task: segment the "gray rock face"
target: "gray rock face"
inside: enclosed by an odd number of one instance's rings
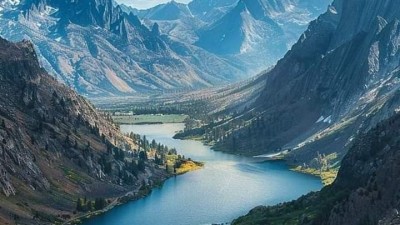
[[[17,4],[8,4],[6,0],[1,3],[0,35],[16,41],[28,38],[35,44],[42,64],[49,72],[69,86],[74,87],[79,93],[91,96],[126,95],[137,93],[159,92],[170,89],[193,89],[236,80],[244,75],[244,69],[237,65],[192,45],[173,40],[166,36],[162,36],[156,30],[152,31],[142,24],[138,18],[131,13],[127,13],[118,6],[113,6],[112,0],[72,1],[68,0],[62,1],[27,0]]]
[[[398,150],[399,140],[399,116],[398,114],[381,123],[366,134],[359,135],[343,160],[342,166],[339,172],[338,177],[332,187],[335,190],[349,190],[349,195],[341,201],[335,204],[324,224],[334,225],[345,224],[353,225],[362,224],[397,224],[399,217],[399,197],[400,192],[399,185],[399,169],[400,155]]]

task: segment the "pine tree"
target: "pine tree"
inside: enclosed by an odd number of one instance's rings
[[[82,202],[80,198],[78,198],[76,208],[77,211],[83,211],[83,209]]]
[[[96,198],[95,201],[95,206],[94,204],[95,210],[99,210],[103,209],[106,205],[106,200],[103,198]]]
[[[65,141],[65,145],[68,147],[70,144],[70,139],[69,135],[67,135]]]

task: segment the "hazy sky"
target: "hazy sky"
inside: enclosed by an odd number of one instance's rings
[[[144,9],[152,7],[162,3],[170,2],[172,0],[115,0],[120,3],[121,3],[140,9]],[[174,0],[177,2],[187,3],[191,1],[192,0]]]

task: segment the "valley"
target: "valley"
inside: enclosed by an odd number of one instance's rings
[[[0,224],[42,225],[59,224],[110,225],[116,224],[181,225],[219,224],[250,225],[400,225],[399,137],[400,115],[400,21],[399,0],[194,0],[184,3],[155,1],[152,8],[135,8],[135,2],[122,2],[111,0],[0,0]]]

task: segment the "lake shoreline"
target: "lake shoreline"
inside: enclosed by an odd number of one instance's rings
[[[135,115],[131,114],[133,115],[114,115],[110,117],[113,119],[113,122],[119,125],[149,125],[166,124],[183,123],[188,116],[183,114],[139,114]]]
[[[148,185],[143,189],[143,187],[139,187],[132,191],[127,192],[120,196],[106,199],[111,202],[103,209],[99,210],[85,213],[72,218],[68,221],[67,221],[62,224],[68,225],[81,224],[85,221],[104,214],[118,206],[126,204],[130,202],[137,201],[148,196],[152,193],[153,189],[161,188],[167,180],[177,176],[183,175],[187,173],[201,169],[204,167],[204,163],[191,160],[186,161],[196,165],[191,167],[185,168],[185,167],[177,169],[177,172],[172,174],[170,173],[153,184],[152,185]]]
[[[120,196],[111,198],[107,198],[108,201],[112,200],[111,201],[105,208],[100,210],[84,213],[75,217],[70,219],[70,220],[63,223],[65,225],[69,225],[82,224],[84,221],[104,214],[116,207],[127,203],[132,201],[136,201],[141,199],[147,196],[151,193],[153,189],[158,188],[162,186],[164,182],[173,177],[177,175],[170,174],[161,180],[156,183],[146,187],[143,191],[141,186],[132,191],[129,191],[124,194]]]
[[[161,188],[152,187],[151,191],[142,195],[137,195],[137,199],[129,198],[113,206],[120,206],[107,213],[111,209],[82,222],[86,225],[110,225],[117,219],[120,224],[132,224],[132,220],[139,224],[149,225],[164,224],[219,224],[230,221],[245,213],[256,205],[271,205],[291,200],[311,191],[320,190],[321,182],[313,176],[307,176],[292,172],[285,162],[281,160],[267,160],[231,154],[213,150],[198,138],[194,141],[183,141],[172,138],[176,132],[183,129],[183,125],[164,124],[162,125],[151,125],[139,126],[135,125],[121,126],[123,132],[135,131],[150,139],[154,139],[177,149],[183,160],[194,158],[200,162],[189,165],[187,171],[175,171],[177,174],[176,179],[165,179]],[[243,191],[245,187],[251,187],[254,191],[251,197]],[[281,192],[281,185],[298,188],[288,188],[288,193]],[[171,163],[168,167],[170,172],[173,177],[172,168],[176,164]],[[200,170],[192,173],[190,172],[203,167],[202,161],[206,166]],[[153,217],[154,212],[160,212],[157,217]],[[187,174],[184,176],[177,176],[181,174]],[[230,205],[236,207],[228,207]]]
[[[182,138],[178,138],[180,137],[176,135],[172,138],[179,140],[190,140],[203,142],[202,143],[207,146],[210,146],[213,151],[217,151],[222,152],[229,154],[238,156],[242,156],[258,158],[264,158],[264,161],[276,162],[281,161],[285,162],[285,163],[289,168],[292,171],[303,174],[311,175],[311,176],[319,178],[322,184],[325,186],[329,185],[334,182],[335,179],[338,171],[336,170],[333,171],[319,172],[315,169],[303,168],[301,166],[293,164],[288,163],[286,159],[285,158],[285,154],[287,154],[287,152],[281,152],[274,154],[273,153],[271,157],[267,157],[248,155],[238,154],[234,154],[228,151],[221,150],[213,148],[213,143],[207,142],[205,141],[203,137],[199,135],[191,136],[185,136]]]

